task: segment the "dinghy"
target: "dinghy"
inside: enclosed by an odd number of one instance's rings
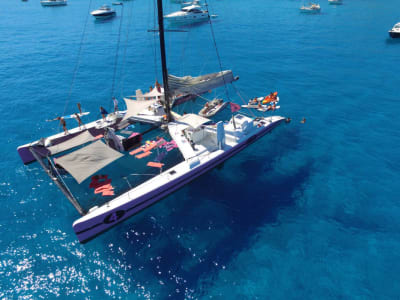
[[[213,99],[213,100],[206,102],[205,106],[200,110],[198,114],[203,117],[207,117],[207,118],[211,117],[215,115],[220,111],[224,109],[228,103],[223,101],[223,99]]]

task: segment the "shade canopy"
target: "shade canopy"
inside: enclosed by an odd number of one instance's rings
[[[128,119],[133,116],[137,115],[158,101],[156,100],[132,100],[125,98],[124,99],[124,100],[126,104],[127,110],[125,115],[122,121]]]
[[[149,99],[155,97],[160,97],[164,95],[164,90],[161,86],[160,89],[160,91],[158,91],[157,87],[154,87],[151,91],[143,95],[145,99]]]
[[[50,151],[51,155],[54,155],[76,147],[82,145],[91,141],[95,140],[95,137],[88,132],[90,131],[85,130],[80,134],[70,139],[56,145],[46,148]]]
[[[89,145],[78,150],[63,156],[57,159],[57,164],[61,165],[65,170],[74,177],[79,184],[96,172],[124,155],[116,151],[109,147],[99,140]]]

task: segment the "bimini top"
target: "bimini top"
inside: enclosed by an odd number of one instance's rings
[[[57,159],[57,164],[61,165],[64,169],[74,177],[79,184],[96,172],[124,155],[116,151],[109,147],[99,140],[89,145],[78,150],[63,156]]]
[[[202,125],[210,121],[210,119],[205,118],[195,114],[185,114],[177,119],[178,122],[187,124],[188,126],[193,128],[197,128]]]

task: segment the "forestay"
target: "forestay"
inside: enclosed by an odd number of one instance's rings
[[[57,158],[57,164],[61,165],[65,170],[74,177],[79,184],[96,172],[124,155],[114,150],[106,145],[102,141],[97,141],[89,145],[59,158]]]

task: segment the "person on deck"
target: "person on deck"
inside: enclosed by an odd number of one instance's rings
[[[157,80],[156,81],[155,86],[158,92],[161,93],[161,86]]]
[[[81,104],[79,103],[77,103],[77,106],[80,114],[82,114]]]
[[[111,99],[113,100],[114,108],[114,112],[117,112],[118,110],[118,100],[114,97]]]
[[[102,116],[103,120],[104,122],[106,118],[106,115],[108,115],[108,112],[101,106],[100,108],[100,112]]]
[[[68,133],[69,133],[66,126],[66,122],[64,118],[62,117],[57,117],[56,120],[59,120],[61,125],[63,126],[63,129],[66,136]]]
[[[81,120],[78,113],[75,113],[75,119],[77,120],[79,128],[79,130],[82,125],[85,129],[85,126]]]

